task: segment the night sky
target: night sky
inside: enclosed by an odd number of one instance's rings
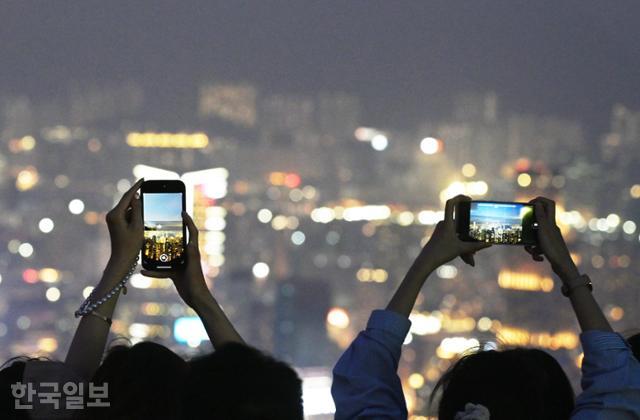
[[[410,128],[427,118],[449,115],[451,95],[459,92],[496,90],[506,111],[578,118],[592,131],[607,130],[611,105],[617,101],[640,109],[640,2],[634,1],[405,1],[227,1],[223,2],[167,1],[108,2],[100,1],[4,1],[0,6],[0,93],[27,93],[36,97],[63,95],[72,80],[88,83],[134,79],[153,91],[163,91],[166,99],[192,92],[201,80],[249,81],[258,85],[262,92],[314,93],[320,90],[341,90],[361,96],[365,110],[363,124]]]

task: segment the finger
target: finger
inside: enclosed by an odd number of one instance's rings
[[[541,204],[545,211],[545,215],[554,223],[555,223],[556,212],[555,207],[556,207],[556,203],[552,200],[549,199],[545,197],[539,196],[534,201]]]
[[[481,242],[467,242],[463,243],[463,254],[470,253],[474,253],[481,250],[491,247],[492,245],[491,243]]]
[[[524,247],[526,252],[530,254],[535,261],[544,261],[543,255],[544,255],[542,250],[539,248],[540,247],[527,245]]]
[[[130,221],[131,225],[138,228],[143,226],[143,219],[141,207],[141,200],[137,192],[131,202],[130,217]]]
[[[536,201],[534,204],[535,219],[543,229],[549,228],[552,221],[550,219],[547,210],[541,201]]]
[[[140,178],[127,192],[125,192],[120,200],[113,210],[117,215],[123,216],[125,215],[127,208],[129,208],[137,190],[138,190],[144,181],[144,178]]]
[[[554,201],[548,199],[544,199],[543,203],[545,204],[545,209],[547,213],[548,218],[555,224],[556,222],[556,205]]]
[[[449,224],[453,223],[454,217],[454,210],[458,204],[462,202],[471,201],[470,197],[462,195],[457,195],[457,196],[448,200],[445,205],[445,217],[444,221]]]
[[[474,255],[471,253],[467,254],[464,254],[460,255],[460,258],[467,264],[473,267],[475,266],[475,264]]]
[[[145,270],[141,270],[140,272],[143,276],[147,277],[158,278],[170,278],[174,274],[173,271],[159,271]]]
[[[189,240],[188,244],[190,245],[195,244],[197,248],[198,242],[199,232],[192,218],[188,214],[187,212],[182,212],[183,219],[187,226],[189,234]]]
[[[531,254],[539,254],[543,253],[543,252],[539,246],[535,245],[525,245],[524,247],[525,251]]]

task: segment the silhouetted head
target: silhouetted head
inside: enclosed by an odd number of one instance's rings
[[[491,420],[535,419],[564,420],[569,418],[574,406],[574,394],[568,378],[557,361],[549,354],[541,350],[535,349],[516,348],[502,351],[483,351],[465,356],[453,365],[442,377],[435,388],[442,392],[439,404],[438,414],[440,420],[453,420],[456,413],[464,410],[466,403],[481,404],[489,409]]]
[[[123,419],[146,418],[179,419],[182,415],[180,395],[188,372],[188,365],[183,359],[167,348],[159,344],[148,342],[143,342],[130,347],[121,345],[112,348],[95,374],[91,381],[98,386],[108,382],[109,408],[94,408],[86,409],[82,417],[93,419]]]
[[[187,418],[203,418],[233,420],[303,420],[301,380],[290,366],[271,357],[254,348],[242,344],[230,343],[210,354],[190,362],[191,368],[187,385],[184,395],[184,405]]]
[[[22,381],[24,371],[26,363],[30,359],[26,357],[18,357],[7,360],[0,368],[0,413],[2,413],[2,418],[13,419],[28,419],[28,410],[15,410],[15,399],[12,393],[11,385]]]

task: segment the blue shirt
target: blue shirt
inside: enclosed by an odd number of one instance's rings
[[[361,332],[339,360],[333,370],[332,394],[336,407],[335,419],[406,419],[408,415],[400,381],[397,371],[402,345],[411,325],[408,319],[392,311],[375,310],[369,319],[366,330]],[[634,359],[628,344],[619,334],[599,331],[589,331],[580,335],[584,353],[582,369],[583,376],[582,381],[583,393],[577,397],[571,420],[620,419],[640,419],[640,363]]]

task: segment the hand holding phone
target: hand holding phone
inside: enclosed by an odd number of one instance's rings
[[[473,256],[475,252],[490,246],[490,244],[484,243],[468,243],[460,240],[456,233],[456,226],[454,216],[454,209],[457,209],[461,204],[470,202],[470,198],[462,195],[459,195],[446,202],[444,220],[438,223],[430,239],[417,259],[422,260],[429,261],[429,265],[435,265],[432,269],[448,262],[459,256],[467,264],[474,266],[475,262]]]
[[[207,285],[202,270],[200,254],[198,246],[198,230],[190,216],[185,212],[182,217],[187,226],[189,234],[189,240],[186,249],[186,262],[184,268],[168,271],[161,271],[141,270],[142,274],[149,277],[164,278],[168,277],[172,279],[180,296],[186,304],[195,309],[199,307],[201,301],[206,301],[212,298]]]
[[[185,211],[182,216],[189,230],[189,240],[186,250],[186,260],[184,268],[168,271],[155,271],[141,270],[142,274],[149,277],[163,278],[170,277],[175,285],[180,296],[187,305],[194,309],[203,322],[208,335],[215,348],[230,342],[244,343],[243,339],[235,329],[218,303],[209,290],[203,273],[198,245],[198,230],[190,216]]]
[[[400,286],[387,306],[387,310],[395,312],[408,318],[415,303],[420,290],[429,275],[440,266],[458,257],[471,266],[475,265],[474,256],[475,252],[491,246],[491,244],[479,242],[463,242],[456,233],[456,226],[454,216],[454,211],[460,203],[471,201],[469,197],[459,195],[445,202],[444,220],[439,222],[436,226],[431,237],[418,256],[405,276]]]
[[[106,214],[106,221],[109,232],[111,244],[111,259],[112,261],[126,266],[132,264],[139,252],[143,237],[141,205],[141,201],[137,193],[144,180],[140,179],[125,193],[115,207]]]
[[[536,231],[538,226],[535,216],[534,206],[529,203],[486,201],[466,201],[460,203],[456,209],[457,233],[462,240],[468,242],[482,242],[494,244],[521,245],[536,245]]]
[[[181,215],[186,209],[185,192],[185,186],[182,181],[174,180],[154,180],[143,183],[141,189],[142,212],[144,223],[144,243],[142,247],[142,267],[148,270],[170,270],[184,266],[186,241],[186,228]]]
[[[547,257],[554,272],[563,280],[571,280],[579,275],[578,269],[571,258],[570,253],[555,220],[555,202],[543,197],[539,197],[531,201],[536,210],[536,214],[539,221],[538,240],[536,246],[529,246],[525,247],[526,251],[531,254],[534,260],[539,261],[543,261],[543,255]]]

